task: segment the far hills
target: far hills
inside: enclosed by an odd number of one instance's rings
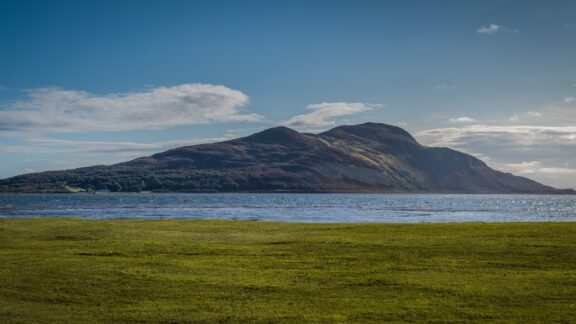
[[[0,192],[29,192],[58,193],[82,191],[138,192],[142,191],[163,192],[375,192],[398,193],[492,193],[575,194],[574,190],[553,188],[526,178],[494,170],[478,159],[470,155],[447,148],[427,147],[420,144],[406,131],[394,126],[376,123],[367,123],[353,126],[340,126],[318,134],[301,133],[286,127],[276,127],[245,137],[217,143],[186,146],[126,162],[113,165],[101,165],[68,170],[33,173],[0,180]]]

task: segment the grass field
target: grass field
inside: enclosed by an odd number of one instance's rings
[[[576,223],[439,224],[303,224],[223,221],[96,221],[72,219],[0,219],[0,322],[44,323],[55,322],[206,322],[218,321],[313,322],[427,321],[446,322],[478,321],[503,322],[576,322]]]

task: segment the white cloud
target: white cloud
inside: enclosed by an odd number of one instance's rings
[[[515,29],[508,28],[508,27],[492,23],[486,26],[484,25],[475,30],[477,33],[483,35],[488,35],[495,34],[501,32],[507,32],[515,34],[519,32]]]
[[[502,169],[509,172],[522,175],[531,175],[535,174],[542,173],[549,175],[576,175],[576,168],[551,167],[547,167],[543,165],[541,161],[531,161],[529,162],[523,161],[520,163],[512,163],[502,164]]]
[[[241,121],[257,121],[262,119],[260,115],[245,113],[240,110],[249,102],[249,97],[239,91],[218,85],[202,84],[183,84],[177,86],[148,89],[144,91],[98,95],[83,91],[67,90],[59,88],[42,88],[29,90],[26,99],[14,102],[0,112],[0,131],[8,132],[43,133],[101,131],[122,131],[138,129],[154,129],[180,125],[202,124],[216,122]]]
[[[472,123],[476,122],[476,120],[472,118],[468,117],[458,117],[456,118],[450,118],[449,121],[451,123]]]
[[[528,114],[527,115],[531,117],[539,117],[543,116],[543,113],[540,112],[530,111],[526,113]]]
[[[425,130],[416,133],[415,137],[425,145],[449,147],[472,154],[479,157],[493,167],[500,170],[509,171],[515,174],[524,175],[535,180],[557,187],[576,187],[576,155],[576,126],[524,126],[517,125],[509,126],[487,125],[471,125],[467,126]]]
[[[576,167],[564,167],[552,166],[539,161],[523,161],[519,163],[498,163],[493,166],[503,171],[512,173],[513,174],[530,178],[540,182],[560,188],[576,188]]]
[[[515,123],[520,121],[522,118],[522,120],[526,120],[526,117],[535,118],[544,116],[544,114],[543,112],[531,111],[527,111],[529,112],[515,114],[509,117],[508,120],[508,121],[513,122]]]
[[[499,25],[495,24],[491,24],[487,26],[482,26],[475,31],[480,34],[493,34],[499,32],[497,31],[501,31],[502,27]]]
[[[333,103],[329,103],[311,104],[306,107],[307,109],[312,110],[312,112],[305,114],[295,116],[287,120],[280,122],[282,125],[301,128],[312,127],[323,127],[335,125],[335,118],[338,117],[356,114],[377,108],[381,108],[383,106],[378,104],[356,103],[337,102]]]
[[[456,85],[452,85],[443,83],[444,84],[438,84],[434,87],[438,90],[449,90],[457,88],[457,86]]]
[[[510,142],[516,145],[534,145],[559,144],[576,145],[576,126],[502,126],[480,125],[472,125],[460,127],[446,128],[426,130],[418,132],[417,135],[425,139],[429,143],[436,146],[458,146],[465,140],[475,137],[476,138],[480,137],[490,139],[498,139],[499,143]]]
[[[24,154],[35,157],[32,159],[23,159],[19,160],[24,166],[32,168],[36,172],[92,166],[98,164],[114,164],[162,152],[171,149],[184,146],[219,142],[233,139],[239,136],[228,132],[223,137],[171,140],[146,143],[127,141],[101,141],[67,140],[48,138],[27,139],[19,145],[0,146],[0,154]],[[0,178],[16,175],[17,170],[0,170]]]
[[[143,143],[127,141],[119,141],[115,142],[109,141],[80,141],[42,138],[26,140],[27,146],[20,146],[19,152],[30,152],[50,154],[60,154],[64,153],[79,154],[118,154],[119,157],[140,157],[149,154],[158,153],[170,149],[178,147],[198,144],[211,143],[228,140],[237,137],[232,135],[228,135],[221,137],[194,139],[173,140],[147,143]]]
[[[34,171],[24,171],[24,173],[92,166],[96,164],[111,164],[123,162],[136,158],[147,156],[174,148],[191,145],[219,142],[232,139],[238,136],[227,134],[222,137],[174,140],[145,143],[126,141],[85,141],[52,139],[48,138],[28,139],[22,145],[0,146],[0,153],[5,154],[17,153],[22,154],[33,154],[36,158],[32,160],[20,160],[24,165],[32,167]],[[2,176],[12,176],[16,175],[4,171]]]
[[[400,127],[405,127],[409,125],[405,122],[399,122],[396,124]]]
[[[576,98],[572,96],[570,96],[565,98],[564,97],[564,102],[569,103],[576,102]]]

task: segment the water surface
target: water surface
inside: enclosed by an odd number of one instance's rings
[[[557,195],[448,195],[426,194],[1,194],[0,199],[0,218],[57,217],[76,217],[94,219],[216,219],[257,220],[291,222],[388,222],[401,223],[424,222],[522,222],[545,221],[576,221],[576,196]]]

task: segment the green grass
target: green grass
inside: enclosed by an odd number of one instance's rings
[[[576,322],[576,223],[400,224],[303,224],[225,221],[96,221],[72,219],[0,219],[0,322],[205,322],[219,321],[314,322],[428,321],[433,322]]]

